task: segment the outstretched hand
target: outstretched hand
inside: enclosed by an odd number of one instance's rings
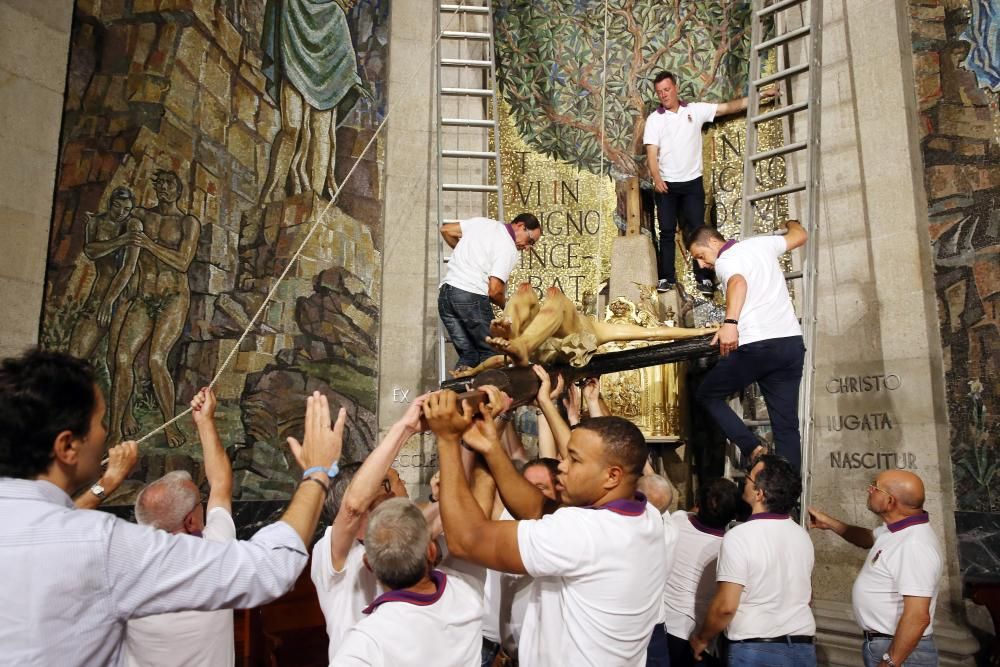
[[[480,403],[478,418],[473,419],[469,427],[462,435],[463,442],[471,449],[485,456],[491,452],[495,447],[502,447],[490,407],[484,403]]]
[[[327,397],[316,391],[307,400],[305,420],[305,434],[302,443],[292,437],[287,437],[287,442],[297,462],[305,470],[317,466],[328,468],[338,461],[342,450],[343,436],[346,420],[346,409],[340,408],[336,422],[331,426],[330,410]]]
[[[562,375],[558,375],[556,387],[553,389],[551,385],[551,379],[549,373],[542,366],[535,364],[532,369],[539,378],[540,382],[538,392],[536,398],[536,402],[546,401],[554,401],[563,393],[565,386]]]
[[[828,530],[834,530],[837,521],[829,515],[813,507],[808,507],[809,523],[809,528],[813,529]]]
[[[469,428],[474,416],[474,411],[466,400],[461,400],[461,408],[459,409],[457,394],[449,389],[429,394],[423,405],[424,418],[430,428],[437,436],[440,441],[459,442],[463,433]]]

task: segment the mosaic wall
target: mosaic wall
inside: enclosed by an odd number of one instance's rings
[[[349,411],[345,459],[361,459],[371,448],[376,431],[375,413],[382,230],[382,145],[363,151],[385,111],[389,0],[78,0],[75,8],[40,341],[46,346],[93,359],[108,400],[110,441],[144,435],[184,409],[194,393],[209,382],[232,351],[232,362],[217,384],[220,429],[237,472],[236,499],[283,499],[294,485],[285,437],[301,433],[305,395],[318,388]],[[178,467],[200,476],[200,448],[189,417],[143,444],[140,466],[111,502],[128,503],[142,483]],[[282,283],[277,281],[318,215],[327,214]]]
[[[910,0],[910,22],[925,181],[941,331],[945,360],[946,382],[962,571],[966,578],[1000,578],[1000,357],[1000,205],[1000,10],[993,0]]]

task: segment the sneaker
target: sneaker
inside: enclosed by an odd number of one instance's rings
[[[657,286],[657,292],[664,293],[662,292],[667,292],[674,288],[674,283],[667,279],[659,279]]]
[[[697,288],[700,293],[706,296],[712,296],[715,290],[714,286],[710,280],[706,279],[705,280],[699,281],[697,285]]]

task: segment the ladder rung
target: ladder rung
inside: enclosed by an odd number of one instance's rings
[[[498,187],[494,185],[474,184],[446,183],[442,185],[442,191],[455,192],[483,192],[485,193],[498,191]]]
[[[485,119],[472,119],[450,118],[441,118],[441,126],[477,127],[493,127],[497,124],[493,120]]]
[[[492,97],[494,93],[492,89],[478,89],[456,88],[441,88],[441,94],[445,95],[460,96],[487,97]]]
[[[468,13],[487,14],[489,11],[489,7],[485,6],[466,5],[442,4],[440,7],[440,11],[445,12],[450,12],[454,13],[457,12]]]
[[[756,162],[777,156],[783,155],[807,148],[809,142],[801,141],[751,155],[750,162]]]
[[[456,58],[443,58],[439,61],[442,66],[464,67],[490,67],[493,63],[488,60],[454,59]]]
[[[750,203],[777,196],[803,191],[807,188],[807,184],[803,182],[773,189],[758,193],[751,194],[748,198]]]
[[[811,28],[808,24],[797,29],[765,41],[755,46],[755,48],[758,52],[780,45],[790,42],[809,33]]]
[[[803,277],[803,273],[800,269],[796,271],[791,271],[784,274],[784,278],[786,281],[791,280],[799,279]]]
[[[810,67],[808,63],[793,66],[770,75],[753,81],[753,86],[758,87],[808,71]]]
[[[497,153],[488,151],[451,150],[442,150],[442,157],[447,158],[463,158],[486,159],[493,159],[497,157]]]
[[[463,220],[461,219],[442,219],[441,225],[445,225],[443,224],[459,223]]]
[[[798,103],[778,108],[751,118],[751,123],[758,124],[772,119],[790,115],[809,108],[809,102]]]
[[[806,0],[782,0],[759,10],[755,13],[757,17],[762,17],[787,8],[801,4]]]
[[[770,420],[743,419],[743,424],[749,427],[765,426],[770,425]]]
[[[491,37],[491,33],[481,32],[451,31],[441,31],[441,38],[448,39],[462,39],[489,40]]]

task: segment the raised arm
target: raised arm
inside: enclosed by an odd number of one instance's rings
[[[850,525],[823,512],[813,507],[808,507],[809,527],[813,529],[829,530],[837,534],[850,543],[861,548],[870,549],[874,543],[874,535],[871,529]]]
[[[557,450],[556,458],[563,459],[567,458],[567,450],[571,432],[569,425],[562,418],[555,403],[548,373],[540,366],[534,364],[533,369],[540,379],[540,384],[536,400],[539,407],[552,434]],[[562,382],[561,376],[557,384],[557,390]]]
[[[462,237],[462,233],[460,223],[446,223],[441,226],[440,232],[443,238],[450,248],[454,248]]]
[[[748,97],[743,97],[717,104],[716,117],[723,116],[744,111],[748,108]],[[777,88],[773,86],[761,89],[760,94],[761,100],[765,100],[775,97],[777,93]]]
[[[421,423],[422,407],[426,394],[414,399],[401,419],[392,425],[383,439],[367,457],[355,475],[346,491],[337,515],[334,520],[330,542],[332,567],[336,570],[342,570],[348,553],[362,522],[372,503],[383,491],[382,482],[404,443],[413,435],[423,430]]]
[[[803,246],[806,242],[808,238],[808,233],[798,220],[788,220],[786,223],[786,233],[784,234],[787,248],[790,251],[796,248]]]
[[[192,415],[197,428],[203,454],[205,474],[210,488],[207,504],[207,511],[218,506],[232,514],[232,499],[233,477],[231,462],[222,444],[215,423],[216,397],[212,388],[204,387],[191,400]]]
[[[293,455],[304,471],[314,468],[330,469],[339,459],[342,448],[343,433],[346,420],[346,411],[341,407],[335,424],[331,425],[329,405],[327,397],[315,391],[307,400],[304,438],[302,444],[290,436],[287,441]],[[300,483],[281,519],[295,530],[304,545],[308,545],[313,537],[323,504],[329,489],[330,480],[326,472],[314,472]]]
[[[489,521],[473,495],[463,470],[460,453],[462,433],[468,430],[473,420],[473,409],[463,400],[461,413],[457,408],[456,393],[446,390],[430,395],[424,405],[425,418],[437,436],[439,458],[441,469],[441,514],[449,551],[454,556],[496,570],[520,574],[525,573],[517,541],[517,521]]]
[[[108,452],[108,465],[104,473],[97,482],[104,490],[102,498],[94,494],[89,487],[74,500],[74,505],[79,509],[96,509],[102,502],[119,488],[134,467],[138,459],[138,447],[136,442],[128,441],[110,448]]]

